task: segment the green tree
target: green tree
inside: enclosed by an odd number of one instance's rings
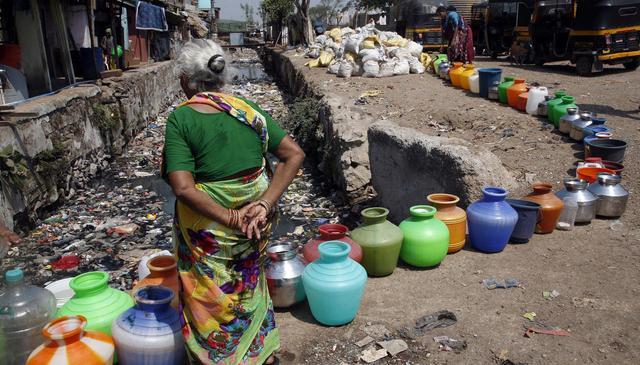
[[[294,8],[293,0],[262,0],[260,5],[263,13],[265,14],[267,23],[271,23],[275,29],[275,33],[278,38],[281,32],[284,20],[291,14]]]

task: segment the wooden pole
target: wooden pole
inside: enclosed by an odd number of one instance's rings
[[[91,56],[92,62],[97,76],[98,71],[98,67],[95,55],[96,48],[95,39],[95,34],[93,16],[93,0],[86,0],[86,4],[88,21],[89,30],[90,34]]]

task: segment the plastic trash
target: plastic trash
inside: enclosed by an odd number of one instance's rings
[[[576,217],[578,210],[578,205],[577,200],[573,197],[566,197],[562,200],[564,205],[561,213],[556,228],[560,230],[572,230],[574,226]]]
[[[74,292],[70,287],[70,283],[73,277],[69,277],[55,281],[44,287],[49,291],[55,296],[57,308],[61,308],[66,302],[74,296]]]
[[[2,355],[3,365],[24,365],[30,353],[42,343],[41,330],[53,318],[56,312],[56,300],[53,294],[45,289],[26,284],[22,270],[16,269],[5,272],[5,279],[7,286],[6,290],[0,294],[0,346],[6,349],[11,349]]]

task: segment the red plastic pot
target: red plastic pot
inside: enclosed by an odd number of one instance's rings
[[[612,170],[616,173],[614,174],[621,176],[622,172],[623,172],[624,168],[623,164],[611,161],[601,161],[605,168]]]
[[[516,109],[520,111],[526,112],[526,106],[528,99],[528,92],[526,92],[518,95]]]
[[[328,241],[341,241],[351,245],[351,250],[349,254],[349,257],[359,263],[362,261],[362,249],[356,242],[347,237],[348,229],[346,226],[339,224],[325,224],[318,227],[320,237],[312,239],[305,244],[302,251],[306,261],[310,263],[314,261],[320,257],[318,246],[322,243]]]

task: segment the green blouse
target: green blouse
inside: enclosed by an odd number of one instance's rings
[[[238,173],[245,170],[261,167],[263,158],[261,141],[257,133],[251,128],[224,112],[214,113],[205,113],[199,112],[188,106],[184,106],[177,109],[170,114],[167,120],[164,151],[165,165],[165,179],[171,171],[189,171],[193,173],[197,182],[215,181]],[[268,152],[274,152],[287,133],[272,119],[270,115],[261,109],[253,102],[243,99],[266,118],[269,137],[268,142]]]

